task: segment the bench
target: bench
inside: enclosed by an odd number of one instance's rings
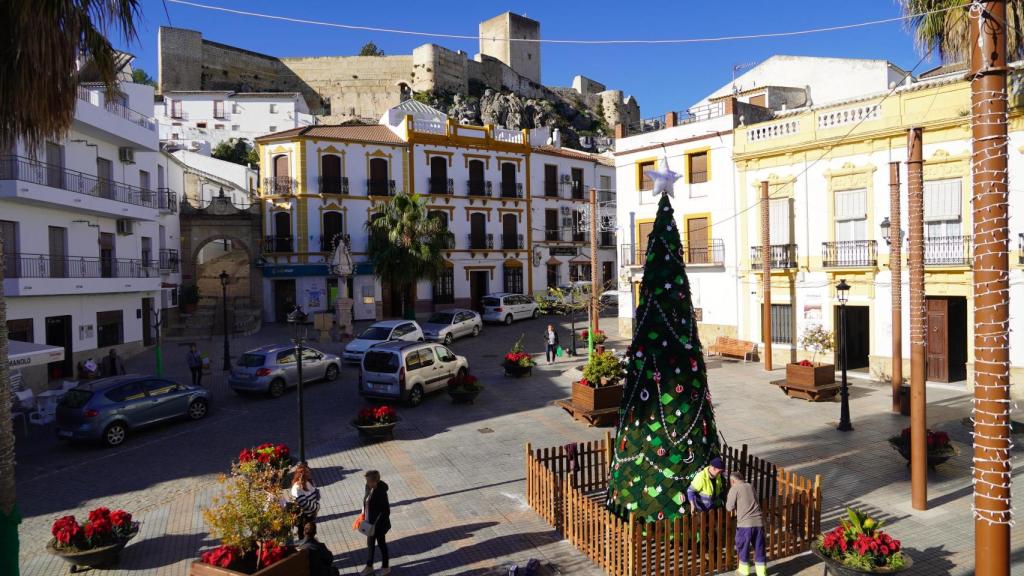
[[[758,356],[758,344],[753,342],[745,341],[723,336],[719,336],[715,341],[708,349],[709,356],[722,356],[738,358],[745,361],[750,360],[756,360]]]

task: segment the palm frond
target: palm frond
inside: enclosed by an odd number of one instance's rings
[[[923,55],[936,50],[944,63],[954,63],[967,61],[970,56],[970,27],[972,23],[968,13],[968,3],[963,0],[898,0],[904,15],[909,17],[905,22],[908,30],[913,33],[916,46]],[[1007,5],[1007,48],[1008,60],[1013,61],[1024,57],[1024,34],[1019,27],[1024,21],[1024,0],[1008,0]]]

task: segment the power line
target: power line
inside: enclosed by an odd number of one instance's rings
[[[790,37],[854,29],[902,21],[927,16],[965,7],[970,4],[965,4],[937,9],[918,13],[854,23],[800,30],[724,36],[672,39],[561,39],[488,37],[476,35],[417,31],[375,26],[349,24],[276,15],[211,5],[187,0],[166,0],[167,2],[196,8],[264,19],[350,30],[386,33],[413,36],[465,40],[483,40],[545,44],[606,45],[622,45],[627,44],[650,45],[666,44],[679,45]]]

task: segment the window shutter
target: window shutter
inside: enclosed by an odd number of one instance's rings
[[[858,189],[856,190],[845,190],[835,192],[835,220],[857,220],[866,218],[866,189]]]
[[[777,245],[791,244],[791,200],[787,197],[778,199],[770,200],[769,209],[769,222],[770,244]]]
[[[925,182],[924,193],[924,221],[960,220],[961,216],[961,178]]]

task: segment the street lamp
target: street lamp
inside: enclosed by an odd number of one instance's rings
[[[230,357],[229,340],[228,311],[227,306],[228,304],[226,291],[230,278],[226,271],[222,271],[219,275],[220,283],[222,287],[223,326],[224,332],[223,349],[224,347],[223,356],[224,356],[222,369],[225,371],[230,371],[231,367]]]
[[[304,405],[303,382],[303,347],[305,336],[307,314],[302,311],[301,305],[296,305],[295,309],[287,316],[288,323],[292,324],[293,332],[293,339],[297,364],[298,390],[299,434],[299,459],[301,463],[305,463]]]
[[[847,340],[846,317],[846,306],[850,285],[846,283],[845,279],[841,279],[836,287],[838,300],[840,305],[839,332],[840,336],[839,349],[841,364],[841,386],[840,390],[841,400],[841,410],[840,421],[837,427],[838,431],[852,431],[853,427],[850,419],[849,398],[849,392],[847,378]]]
[[[880,225],[882,236],[887,245],[891,246],[891,242],[890,231],[892,225],[890,221],[889,217],[884,217]],[[899,239],[901,243],[904,236],[904,232],[901,228],[899,231]]]

